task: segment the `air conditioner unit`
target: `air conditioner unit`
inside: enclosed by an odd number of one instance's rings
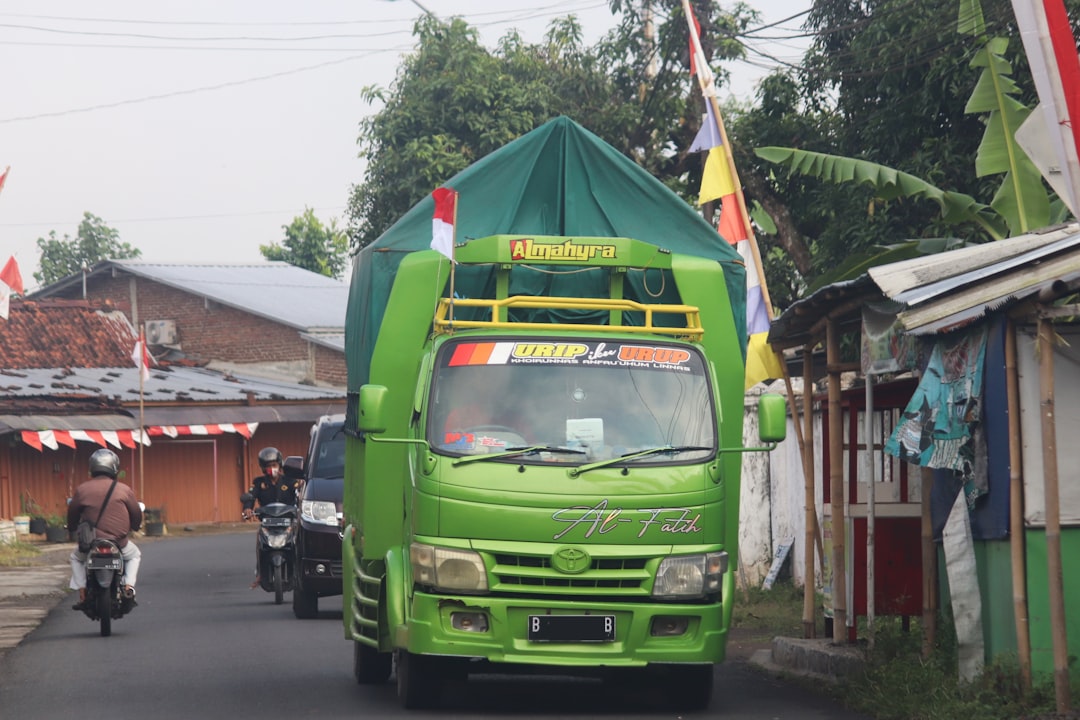
[[[177,343],[177,333],[175,320],[151,320],[146,322],[145,327],[147,345],[172,345]]]

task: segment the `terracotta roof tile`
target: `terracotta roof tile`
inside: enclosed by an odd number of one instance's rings
[[[31,368],[100,368],[133,366],[131,353],[137,338],[125,316],[108,304],[91,304],[83,300],[54,300],[30,301],[12,298],[8,320],[0,319],[0,368],[10,369]]]

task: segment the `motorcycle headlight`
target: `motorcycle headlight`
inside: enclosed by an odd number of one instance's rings
[[[280,549],[286,546],[290,533],[280,533],[278,534],[267,534],[267,540],[268,546],[273,549]]]
[[[486,571],[482,559],[479,554],[473,551],[445,548],[419,543],[412,543],[410,550],[410,557],[414,581],[418,584],[430,587],[436,590],[466,593],[484,593],[488,591]]]
[[[328,525],[337,527],[339,524],[339,515],[335,503],[324,501],[316,501],[304,500],[301,504],[301,510],[302,518],[308,522]]]
[[[694,599],[720,591],[722,578],[727,569],[728,557],[726,552],[716,552],[698,555],[665,557],[658,568],[653,588],[653,596],[660,598]]]

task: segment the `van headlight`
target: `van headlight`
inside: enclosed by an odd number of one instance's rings
[[[485,566],[479,553],[473,551],[447,548],[418,543],[412,543],[410,547],[410,557],[414,582],[438,591],[479,594],[488,592],[488,586]]]
[[[301,515],[303,519],[311,523],[315,523],[328,525],[337,527],[339,524],[339,515],[335,503],[326,501],[319,501],[303,500],[301,504]]]
[[[728,567],[728,556],[726,552],[714,552],[700,555],[674,556],[665,558],[658,568],[653,588],[653,597],[662,598],[693,599],[721,591],[722,578]]]

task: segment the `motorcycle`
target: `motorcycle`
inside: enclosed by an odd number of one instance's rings
[[[282,604],[284,592],[292,591],[293,587],[295,547],[295,540],[298,512],[296,506],[282,503],[272,503],[256,509],[255,514],[260,522],[257,547],[259,582],[263,590],[274,593],[276,604]]]
[[[105,638],[111,634],[111,624],[113,619],[119,619],[131,611],[135,605],[134,598],[127,597],[123,592],[124,560],[118,545],[111,540],[100,538],[94,540],[85,562],[87,571],[87,598],[81,610],[92,620],[100,622],[100,635]]]

